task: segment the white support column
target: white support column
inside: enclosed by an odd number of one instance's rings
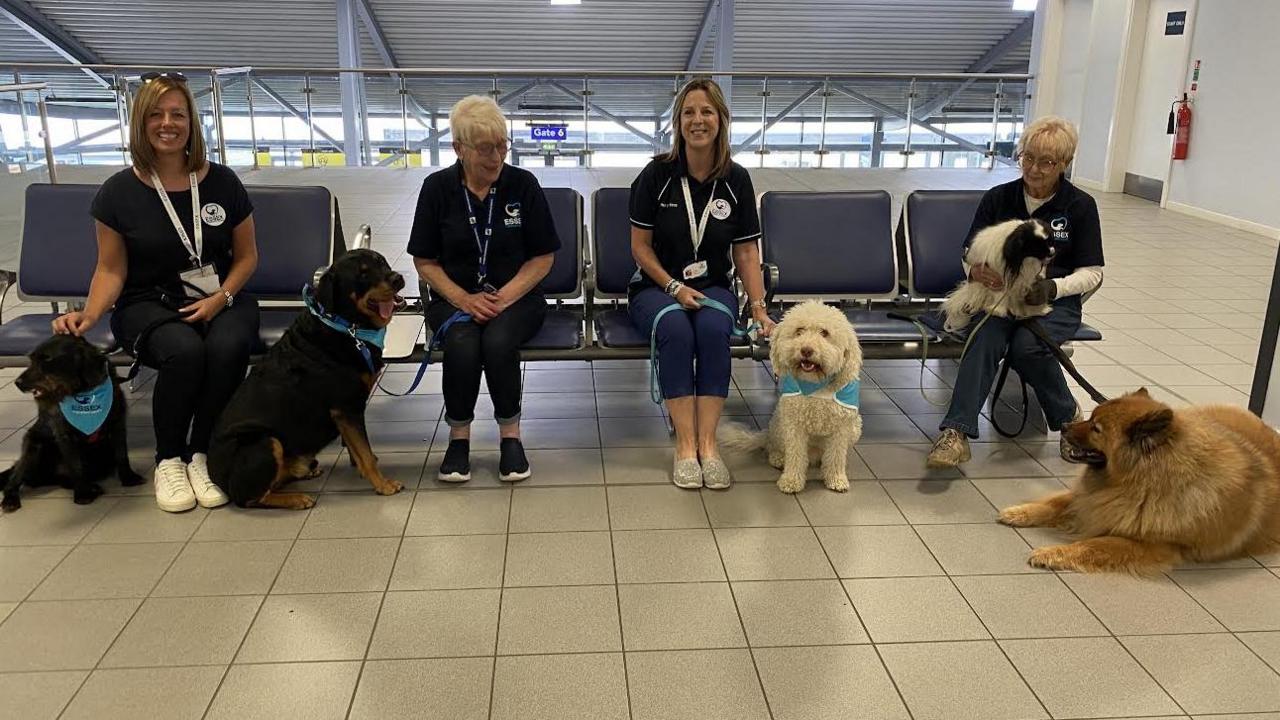
[[[361,117],[360,108],[363,104],[362,84],[360,76],[354,73],[341,73],[339,79],[343,126],[343,147],[346,166],[357,166],[361,165]],[[359,49],[354,0],[336,0],[337,35],[339,66],[343,68],[359,67]]]
[[[714,69],[719,72],[731,72],[733,68],[734,30],[734,0],[719,0],[718,4],[715,48],[714,59]],[[716,81],[722,89],[726,104],[732,109],[732,76],[716,76]]]
[[[1058,85],[1059,61],[1062,43],[1064,0],[1039,0],[1034,16],[1028,73],[1035,77],[1027,84],[1028,101],[1026,106],[1025,119],[1027,123],[1042,115],[1052,114]]]

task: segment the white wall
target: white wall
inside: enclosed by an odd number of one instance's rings
[[[1128,30],[1127,18],[1131,3],[1123,0],[1105,0],[1093,4],[1090,18],[1087,51],[1080,53],[1085,56],[1084,90],[1078,125],[1080,140],[1072,179],[1082,179],[1100,186],[1106,182],[1108,154],[1117,104],[1117,93]],[[1072,53],[1073,43],[1068,42],[1063,45],[1063,53]]]
[[[1056,61],[1057,73],[1053,103],[1041,114],[1054,114],[1067,118],[1079,127],[1084,99],[1086,62],[1089,56],[1090,19],[1092,14],[1093,0],[1064,0],[1062,7],[1060,54]]]
[[[1280,238],[1280,166],[1277,162],[1276,122],[1280,115],[1280,95],[1276,91],[1280,60],[1280,41],[1276,40],[1280,23],[1280,3],[1273,0],[1208,0],[1199,2],[1191,39],[1191,58],[1202,60],[1199,93],[1195,104],[1188,159],[1174,163],[1168,196],[1170,208],[1211,217]]]
[[[1165,133],[1170,103],[1182,93],[1184,71],[1190,28],[1182,35],[1165,36],[1164,32],[1167,12],[1189,9],[1187,0],[1150,0],[1134,112],[1127,167],[1127,172],[1164,182],[1168,173],[1172,138]]]

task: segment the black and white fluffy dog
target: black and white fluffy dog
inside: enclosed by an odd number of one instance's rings
[[[1004,289],[994,291],[978,281],[965,279],[947,296],[942,305],[946,331],[959,331],[968,325],[976,313],[984,312],[994,316],[1023,318],[1045,315],[1050,311],[1048,303],[1033,305],[1026,302],[1028,291],[1043,277],[1046,266],[1053,253],[1050,227],[1044,220],[1021,220],[1014,219],[987,227],[976,234],[967,252],[966,261],[970,266],[985,265],[999,273],[1004,278]]]

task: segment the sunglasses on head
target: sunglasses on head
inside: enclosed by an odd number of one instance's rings
[[[145,83],[161,78],[165,78],[185,84],[188,80],[186,76],[179,72],[157,72],[153,71],[145,73],[140,76],[140,80]]]

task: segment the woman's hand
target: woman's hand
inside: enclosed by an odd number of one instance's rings
[[[484,298],[490,302],[496,309],[495,316],[503,312],[515,303],[515,298],[510,297],[511,293],[508,289],[509,285],[504,287],[493,292],[488,292],[484,293]]]
[[[52,329],[55,334],[70,334],[78,337],[84,335],[98,322],[98,318],[83,311],[72,311],[56,318],[52,323]]]
[[[218,293],[202,299],[179,309],[183,321],[188,323],[205,322],[210,321],[223,310],[227,307],[225,297]]]
[[[483,324],[497,316],[501,310],[489,299],[489,295],[484,293],[462,294],[454,305],[472,317],[472,320],[478,324]]]
[[[978,264],[971,268],[969,277],[972,280],[980,283],[992,291],[999,291],[1004,289],[1004,280],[1000,273],[997,272],[985,264]]]
[[[769,316],[766,309],[761,307],[752,307],[752,319],[759,325],[758,336],[768,338],[776,324]]]
[[[680,288],[675,295],[674,298],[680,305],[689,310],[699,310],[702,306],[699,301],[706,296],[704,294],[686,285]]]

